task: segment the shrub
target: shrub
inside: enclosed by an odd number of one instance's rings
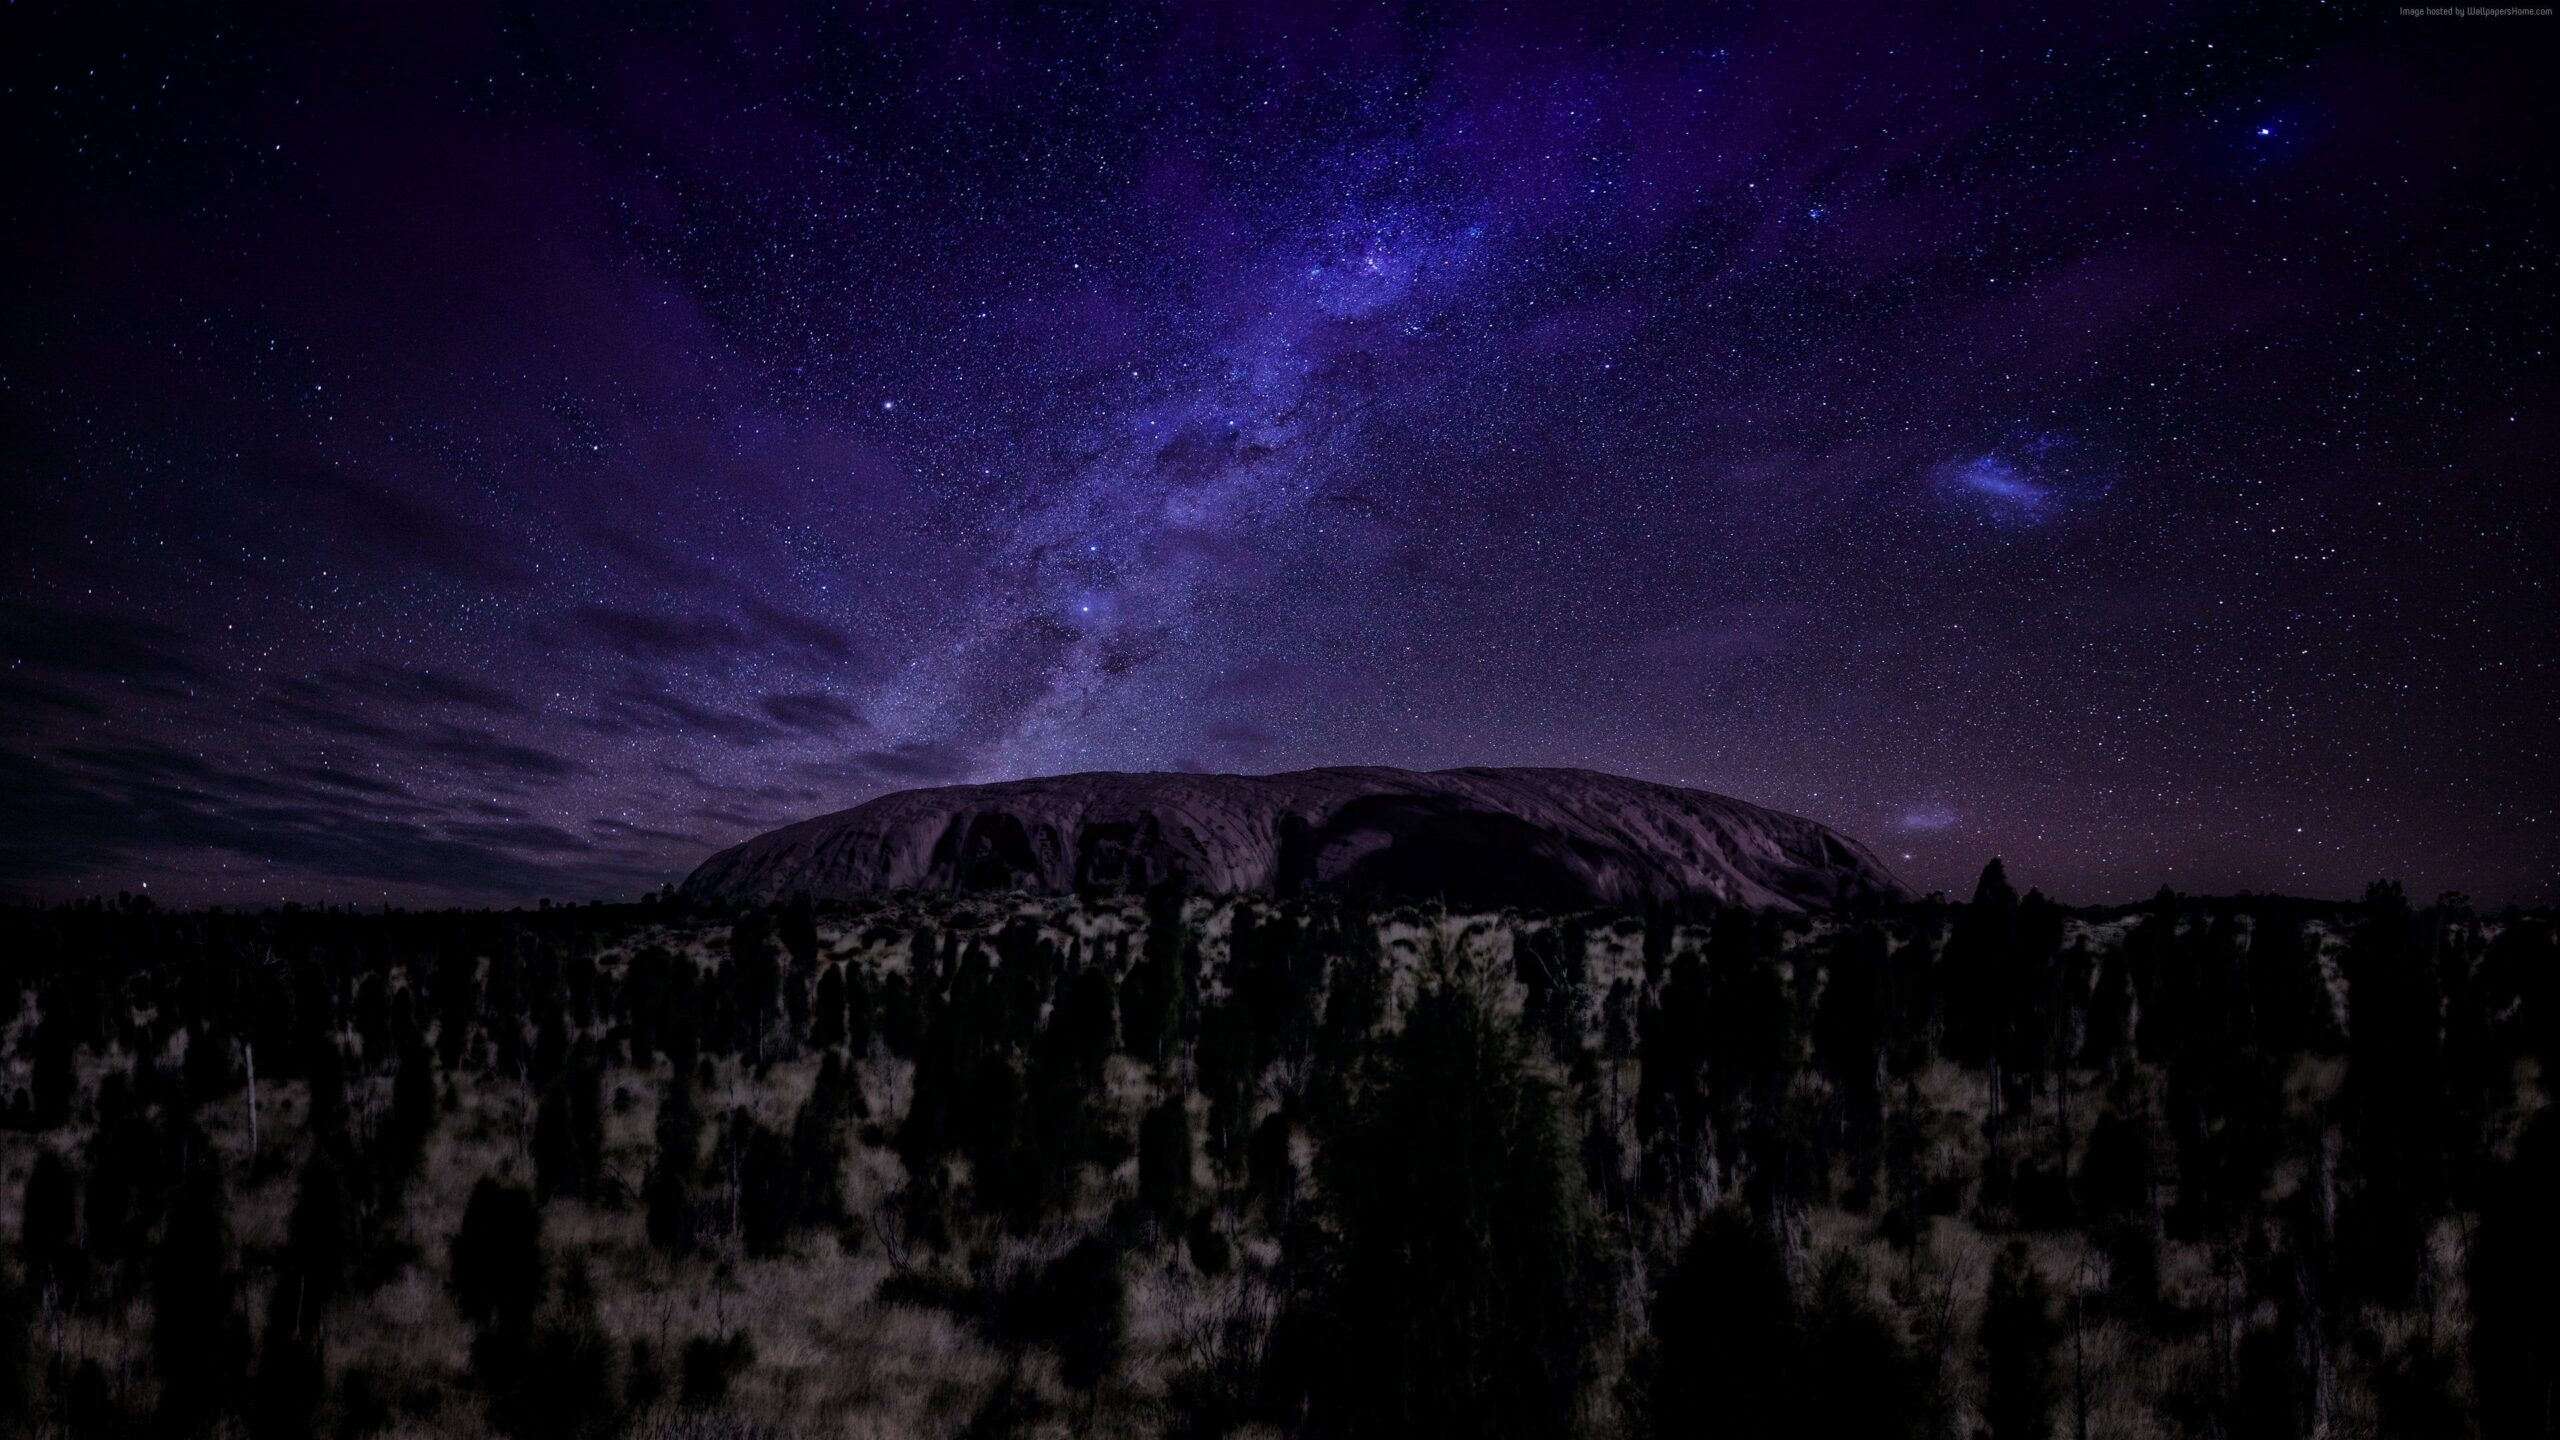
[[[742,1330],[718,1337],[696,1336],[688,1340],[682,1353],[680,1403],[688,1408],[699,1409],[721,1405],[726,1399],[733,1378],[754,1362],[752,1341]]]
[[[540,1212],[529,1192],[486,1176],[475,1186],[449,1250],[451,1288],[459,1308],[475,1326],[521,1330],[528,1325],[545,1289]]]
[[[1191,1207],[1193,1148],[1190,1125],[1183,1097],[1178,1093],[1165,1098],[1142,1118],[1139,1136],[1139,1196],[1142,1204],[1164,1225],[1176,1224]]]
[[[1124,1343],[1127,1323],[1126,1297],[1118,1248],[1103,1237],[1087,1237],[1050,1264],[1036,1286],[1031,1328],[1059,1353],[1062,1379],[1073,1389],[1091,1391],[1116,1364]]]
[[[1185,1233],[1186,1250],[1193,1265],[1202,1275],[1213,1277],[1224,1274],[1230,1266],[1232,1257],[1230,1242],[1218,1226],[1215,1214],[1209,1207],[1202,1207],[1193,1214]]]

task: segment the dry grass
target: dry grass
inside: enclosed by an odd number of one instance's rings
[[[878,1298],[893,1269],[887,1212],[906,1175],[890,1150],[853,1142],[842,1175],[847,1206],[873,1233],[857,1250],[835,1233],[812,1233],[791,1256],[755,1260],[720,1238],[703,1254],[672,1261],[649,1246],[637,1205],[560,1200],[546,1208],[546,1239],[556,1258],[582,1260],[596,1284],[598,1320],[621,1354],[646,1341],[673,1394],[676,1357],[689,1337],[744,1332],[756,1359],[736,1380],[724,1415],[685,1414],[664,1403],[635,1419],[633,1434],[676,1440],[733,1436],[943,1437],[957,1434],[1001,1383],[1024,1387],[1051,1408],[1040,1434],[1143,1435],[1160,1429],[1164,1394],[1199,1337],[1233,1303],[1236,1280],[1204,1280],[1169,1243],[1130,1265],[1128,1359],[1090,1408],[1067,1391],[1045,1353],[1008,1354],[947,1310]],[[404,1416],[392,1435],[454,1437],[485,1433],[467,1378],[471,1334],[444,1287],[445,1250],[473,1186],[485,1175],[527,1181],[535,1097],[521,1084],[467,1068],[455,1075],[397,1235],[418,1257],[375,1292],[337,1307],[329,1343],[333,1370],[373,1369],[444,1401],[432,1414]],[[2092,1434],[2134,1440],[2176,1432],[2157,1400],[2209,1362],[2204,1340],[2164,1343],[2081,1301],[2104,1288],[2106,1263],[2076,1234],[2032,1237],[2029,1251],[2077,1332],[2062,1349],[2065,1397],[2084,1389]],[[1799,1217],[1804,1265],[1839,1252],[1863,1261],[1875,1299],[1924,1343],[1934,1306],[1955,1335],[1973,1333],[1992,1256],[2004,1242],[1958,1215],[1934,1218],[1916,1256],[1892,1250],[1878,1234],[1878,1217],[1821,1207]],[[232,1179],[233,1221],[248,1282],[243,1305],[258,1314],[291,1206],[308,1105],[301,1085],[267,1082],[260,1087],[257,1153],[250,1152],[246,1099],[228,1100],[199,1116]],[[1405,1009],[1435,966],[1471,966],[1507,978],[1515,926],[1506,918],[1401,911],[1379,927],[1392,1016]],[[1089,1172],[1073,1213],[1048,1233],[1020,1238],[964,1221],[949,1255],[901,1257],[961,1280],[1049,1259],[1136,1189],[1134,1159],[1108,1174]],[[38,1340],[46,1357],[98,1360],[136,1408],[150,1403],[148,1309],[138,1301],[86,1316],[45,1309]],[[1979,1167],[1990,1100],[1985,1076],[1937,1061],[1918,1080],[1934,1115],[1927,1135],[1930,1169],[1961,1173]],[[668,1062],[649,1074],[607,1073],[604,1156],[613,1191],[635,1192],[653,1154],[655,1109]],[[710,1118],[737,1107],[782,1130],[812,1087],[818,1062],[800,1056],[757,1075],[736,1060],[719,1060],[701,1102]],[[1093,949],[1144,929],[1139,905],[1029,901],[976,907],[983,929],[1026,915],[1058,942]],[[2210,1306],[2232,1258],[2203,1245],[2168,1243],[2161,1254],[2161,1279],[2171,1308]],[[40,1143],[77,1155],[93,1120],[85,1113],[49,1136],[0,1135],[0,1202],[14,1223]],[[906,969],[905,939],[867,938],[878,917],[821,925],[821,951],[881,976]],[[1619,978],[1642,979],[1642,932],[1603,929],[1591,935],[1589,1028],[1597,1040],[1600,996]],[[878,1051],[852,1070],[871,1117],[892,1127],[912,1092],[912,1066]],[[1155,1071],[1115,1055],[1098,1098],[1128,1132],[1161,1094]],[[659,925],[629,937],[604,957],[609,970],[651,944],[713,963],[725,952],[723,930]],[[2341,1062],[2304,1059],[2286,1079],[2287,1110],[2299,1119],[2324,1113],[2342,1081]],[[1235,907],[1196,902],[1191,913],[1213,988],[1222,986]],[[2348,1375],[2329,1398],[2338,1435],[2371,1421],[2371,1397]],[[2446,1279],[2432,1295],[2437,1337],[2458,1345],[2466,1313],[2459,1280]],[[2095,1073],[2080,1073],[2069,1088],[2073,1133],[2087,1136],[2105,1088]],[[2466,1229],[2457,1218],[2430,1237],[2436,1276],[2459,1277]],[[389,1080],[371,1075],[351,1085],[349,1103],[360,1117],[388,1111]],[[1253,1228],[1236,1237],[1248,1272],[1278,1259],[1273,1239]],[[1626,1332],[1635,1333],[1648,1276],[1631,1268],[1621,1284]],[[1961,1348],[1950,1366],[1959,1413],[1970,1413],[1975,1382]],[[131,1056],[82,1054],[84,1094]],[[2299,1162],[2276,1173],[2271,1198],[2312,1182]],[[1218,1188],[1204,1152],[1194,1174],[1203,1195]],[[25,1085],[26,1062],[10,1058],[0,1084]],[[2378,1317],[2386,1343],[2415,1319]],[[1302,1174],[1315,1163],[1311,1140],[1296,1137]],[[37,1017],[26,1007],[5,1027],[24,1032]],[[1604,1381],[1614,1378],[1623,1355],[1603,1356]],[[1604,1382],[1593,1422],[1607,1422]],[[1677,1237],[1652,1236],[1657,1255]],[[1196,1123],[1207,1105],[1187,1096]]]

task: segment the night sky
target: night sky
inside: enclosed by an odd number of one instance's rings
[[[447,7],[318,6],[269,25],[212,5],[145,23],[86,4],[6,11],[7,311],[0,352],[0,893],[53,898],[144,887],[167,902],[507,903],[636,895],[750,833],[899,787],[1088,769],[1574,764],[1706,788],[1825,820],[1869,842],[1915,886],[1961,889],[1995,852],[2019,882],[2087,902],[2180,890],[2352,894],[2377,875],[2495,902],[2560,899],[2560,512],[2553,477],[2553,144],[2533,111],[2560,20],[2401,17],[2386,3],[2270,21],[2229,5],[2012,13],[1786,3],[1752,15],[1125,8],[1102,20],[904,7],[816,20],[757,4],[615,22]]]

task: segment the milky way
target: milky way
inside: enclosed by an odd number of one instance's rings
[[[634,895],[753,831],[908,785],[1098,768],[1278,769],[1335,763],[1580,765],[1703,787],[1818,818],[1867,839],[1916,886],[1960,886],[1995,852],[2022,881],[2086,901],[2181,889],[2349,893],[2379,875],[2495,901],[2560,894],[2550,307],[2551,147],[2524,119],[2547,20],[1910,15],[1814,5],[1708,17],[1434,17],[1217,7],[1003,20],[974,10],[600,22],[518,14],[113,24],[90,6],[10,18],[11,321],[0,341],[6,419],[0,890],[45,898],[142,887],[179,901],[501,902]]]

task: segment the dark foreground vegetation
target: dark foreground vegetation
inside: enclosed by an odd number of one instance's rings
[[[937,899],[743,913],[649,904],[504,913],[164,913],[134,902],[0,913],[8,1001],[0,1163],[12,1239],[0,1279],[0,1429],[69,1434],[1721,1436],[2551,1436],[2560,1410],[2560,1130],[2545,1102],[2560,1035],[2553,917],[2414,906],[2385,885],[2355,905],[2162,897],[2134,911],[2077,912],[2013,892],[1994,864],[1971,901],[1854,919],[1720,912],[1535,916],[1368,910],[1346,900]]]

